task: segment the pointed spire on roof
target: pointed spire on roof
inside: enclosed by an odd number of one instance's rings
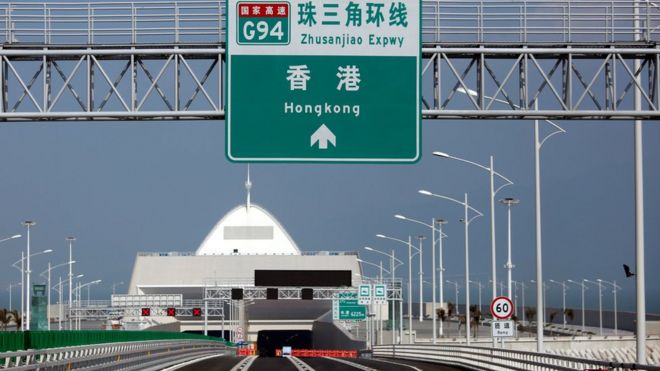
[[[250,166],[248,163],[247,174],[247,179],[245,183],[245,186],[247,193],[246,209],[249,211],[251,204],[250,192],[251,190],[252,184],[250,180]]]

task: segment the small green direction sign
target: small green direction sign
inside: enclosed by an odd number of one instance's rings
[[[367,311],[365,306],[358,304],[357,293],[340,293],[339,298],[333,300],[333,320],[363,320],[367,318]]]
[[[371,288],[372,288],[370,284],[361,284],[360,286],[359,284],[358,297],[358,303],[362,305],[367,305],[371,304]]]
[[[375,284],[374,287],[374,294],[373,296],[374,304],[383,304],[387,303],[387,285],[383,284]]]
[[[420,2],[409,0],[375,0],[368,2],[349,0],[319,0],[261,1],[227,0],[227,105],[226,124],[227,156],[231,161],[326,162],[414,162],[419,159],[421,130],[420,81],[421,44],[420,39]]]

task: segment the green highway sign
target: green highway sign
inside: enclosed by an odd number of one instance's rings
[[[387,303],[387,285],[383,284],[375,284],[374,287],[374,292],[373,299],[375,304],[383,304]]]
[[[333,300],[333,320],[365,320],[367,317],[367,313],[366,306],[358,304],[357,293],[343,293],[338,296],[340,297]]]
[[[227,107],[226,124],[227,156],[231,161],[330,162],[414,162],[419,159],[421,130],[420,89],[421,44],[420,39],[420,2],[408,0],[374,0],[366,3],[349,0],[321,0],[261,1],[227,0]]]

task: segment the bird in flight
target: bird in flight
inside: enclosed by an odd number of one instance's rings
[[[636,274],[630,271],[630,267],[626,264],[623,264],[623,268],[626,276],[628,278],[635,275]]]

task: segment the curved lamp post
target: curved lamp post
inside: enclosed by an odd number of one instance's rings
[[[582,280],[579,282],[574,281],[569,279],[567,282],[572,283],[576,285],[581,286],[581,309],[582,331],[584,334],[585,328],[585,290],[587,289],[585,285],[585,280]]]
[[[26,325],[25,327],[30,331],[31,313],[31,268],[30,259],[31,255],[30,250],[30,231],[32,226],[37,224],[33,221],[24,221],[22,224],[27,228],[27,232],[26,257],[26,284],[24,288],[26,293],[26,299],[25,297],[26,307],[26,314],[25,319]]]
[[[71,312],[72,308],[72,303],[73,281],[73,264],[69,264],[69,272],[68,276],[71,283],[69,286],[69,290],[68,294],[69,298],[68,303],[69,330],[73,330],[72,316]],[[69,262],[73,261],[72,250],[73,246],[73,242],[77,239],[72,236],[68,236],[70,237],[66,237],[66,241],[68,241],[69,249]]]
[[[567,323],[566,318],[566,292],[567,288],[565,280],[560,282],[551,279],[548,281],[559,285],[562,287],[562,308],[563,320],[563,324],[565,327]]]
[[[48,316],[47,324],[47,328],[50,332],[51,328],[50,319],[51,293],[51,271],[56,268],[77,263],[74,261],[70,262],[66,262],[53,266],[52,267],[50,261],[48,264],[48,268],[39,274],[40,276],[45,278],[47,281],[48,292],[47,297],[47,318]]]
[[[65,281],[61,281],[61,275],[60,278],[59,283],[53,286],[53,289],[57,291],[58,292],[59,302],[59,307],[58,326],[58,330],[62,330],[63,305],[63,285],[70,281],[70,279],[66,279]],[[84,274],[80,274],[77,276],[72,278],[74,279],[78,279],[84,277]]]
[[[495,224],[495,216],[494,205],[495,195],[504,187],[515,184],[511,180],[494,170],[494,160],[493,156],[490,156],[490,166],[486,166],[466,159],[450,155],[444,152],[435,151],[432,155],[439,157],[460,161],[489,172],[490,184],[490,219],[491,241],[491,279],[493,283],[492,286],[492,298],[497,297],[496,278],[496,247]],[[495,176],[497,176],[504,181],[504,184],[495,190]],[[509,281],[509,293],[510,291],[510,283]]]
[[[616,284],[616,281],[611,282],[599,279],[596,280],[599,282],[601,282],[612,286],[613,299],[614,303],[614,327],[615,335],[618,335],[618,323],[617,298],[617,291],[621,289],[621,287]]]
[[[468,202],[468,194],[464,193],[464,201],[462,202],[456,199],[449,197],[432,193],[426,190],[419,190],[418,192],[424,195],[436,197],[456,203],[463,206],[464,210],[464,219],[463,217],[465,236],[465,283],[466,291],[465,289],[466,305],[466,344],[470,345],[470,330],[469,307],[470,303],[469,282],[469,226],[474,219],[483,216],[483,213],[470,206]],[[469,210],[476,214],[469,218]]]

